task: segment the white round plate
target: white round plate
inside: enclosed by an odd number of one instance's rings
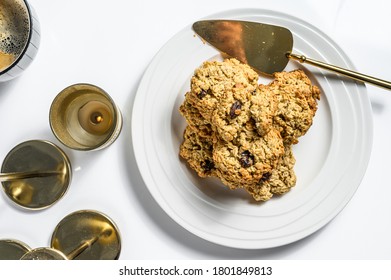
[[[132,119],[132,136],[136,160],[146,185],[161,208],[179,224],[194,234],[211,242],[230,247],[252,249],[276,247],[299,240],[318,230],[334,218],[345,206],[355,193],[365,172],[369,160],[372,142],[372,117],[369,99],[364,85],[321,70],[292,61],[287,65],[287,70],[298,68],[304,69],[314,83],[320,87],[322,93],[317,113],[312,127],[294,148],[296,160],[295,171],[298,179],[295,187],[288,193],[280,197],[275,197],[265,203],[256,203],[242,190],[232,191],[226,188],[216,179],[200,179],[178,155],[179,147],[182,141],[182,134],[186,124],[178,109],[190,87],[190,79],[194,71],[204,61],[214,59],[222,59],[217,51],[196,37],[189,25],[167,42],[152,60],[140,84],[134,103]],[[319,60],[350,69],[354,68],[347,56],[330,38],[313,26],[299,19],[273,11],[256,9],[230,10],[207,18],[226,18],[262,22],[286,27],[292,31],[294,38],[294,52]],[[266,78],[261,78],[260,82],[268,82]]]

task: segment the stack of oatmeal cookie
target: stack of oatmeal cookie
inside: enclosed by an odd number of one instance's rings
[[[303,71],[299,70],[274,74],[274,81],[267,85],[258,84],[258,74],[247,65],[239,62],[235,59],[227,59],[222,62],[218,61],[208,61],[196,70],[191,80],[191,90],[186,93],[184,101],[180,108],[180,112],[185,118],[188,124],[184,132],[184,139],[180,149],[180,154],[197,173],[201,177],[217,177],[227,186],[231,189],[244,188],[251,194],[256,201],[267,201],[275,194],[283,194],[290,190],[296,183],[296,177],[293,169],[295,161],[292,151],[292,145],[297,143],[300,136],[304,135],[312,124],[313,118],[317,108],[317,101],[320,97],[320,90],[313,85]]]

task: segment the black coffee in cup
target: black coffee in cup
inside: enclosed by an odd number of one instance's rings
[[[30,25],[29,12],[26,3],[21,0],[1,0],[0,3],[0,72],[8,68],[24,51],[28,42],[30,34]]]

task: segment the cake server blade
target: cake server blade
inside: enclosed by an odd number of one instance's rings
[[[383,80],[357,72],[312,59],[299,54],[292,53],[293,43],[293,36],[290,30],[284,27],[256,22],[233,20],[202,20],[193,23],[193,30],[205,41],[223,53],[251,66],[251,67],[260,72],[271,75],[275,72],[283,71],[290,59],[292,59],[331,71],[359,81],[368,83],[390,90],[391,88],[391,82]]]

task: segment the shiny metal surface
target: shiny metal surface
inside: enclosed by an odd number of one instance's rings
[[[18,240],[10,239],[0,239],[0,260],[18,260],[25,254],[31,250],[29,246],[22,242]]]
[[[346,69],[292,53],[293,43],[293,37],[291,31],[284,27],[255,22],[232,20],[204,20],[193,23],[193,30],[204,40],[220,51],[249,65],[256,70],[268,75],[284,70],[290,58],[294,59],[302,63],[307,63],[339,74],[359,81],[364,82],[387,89],[391,90],[391,82]]]
[[[13,148],[4,159],[1,170],[2,174],[2,185],[5,193],[11,201],[24,208],[35,210],[47,208],[57,202],[66,192],[70,184],[72,171],[70,162],[66,154],[58,147],[54,144],[48,141],[36,140],[31,140],[22,143]]]
[[[56,138],[66,146],[73,149],[80,150],[95,150],[104,148],[114,142],[119,135],[122,128],[122,117],[119,109],[109,95],[102,89],[96,86],[89,84],[76,84],[68,87],[61,91],[55,98],[52,103],[49,114],[49,120],[51,128]]]
[[[43,247],[41,248],[37,248],[30,251],[23,255],[20,259],[21,260],[67,260],[67,257],[61,252],[52,248]]]
[[[62,219],[55,229],[51,239],[51,247],[64,253],[69,259],[84,260],[114,260],[119,258],[121,247],[121,241],[119,231],[117,227],[111,219],[105,215],[99,212],[90,210],[82,210],[80,211],[74,212]]]
[[[367,75],[354,71],[346,69],[333,65],[329,64],[306,57],[303,55],[299,55],[291,53],[287,55],[290,58],[298,61],[302,63],[306,63],[321,68],[328,70],[353,79],[371,84],[386,89],[391,90],[391,82],[387,81]]]
[[[220,51],[241,61],[248,64],[262,73],[269,74],[280,71],[285,68],[289,60],[286,54],[292,52],[293,40],[291,32],[286,28],[277,26],[253,22],[230,20],[206,20],[193,23],[193,30],[204,40],[216,48]]]
[[[0,182],[10,181],[14,181],[24,179],[32,178],[45,177],[61,175],[63,173],[60,171],[31,171],[29,172],[16,172],[4,173],[0,173]]]

